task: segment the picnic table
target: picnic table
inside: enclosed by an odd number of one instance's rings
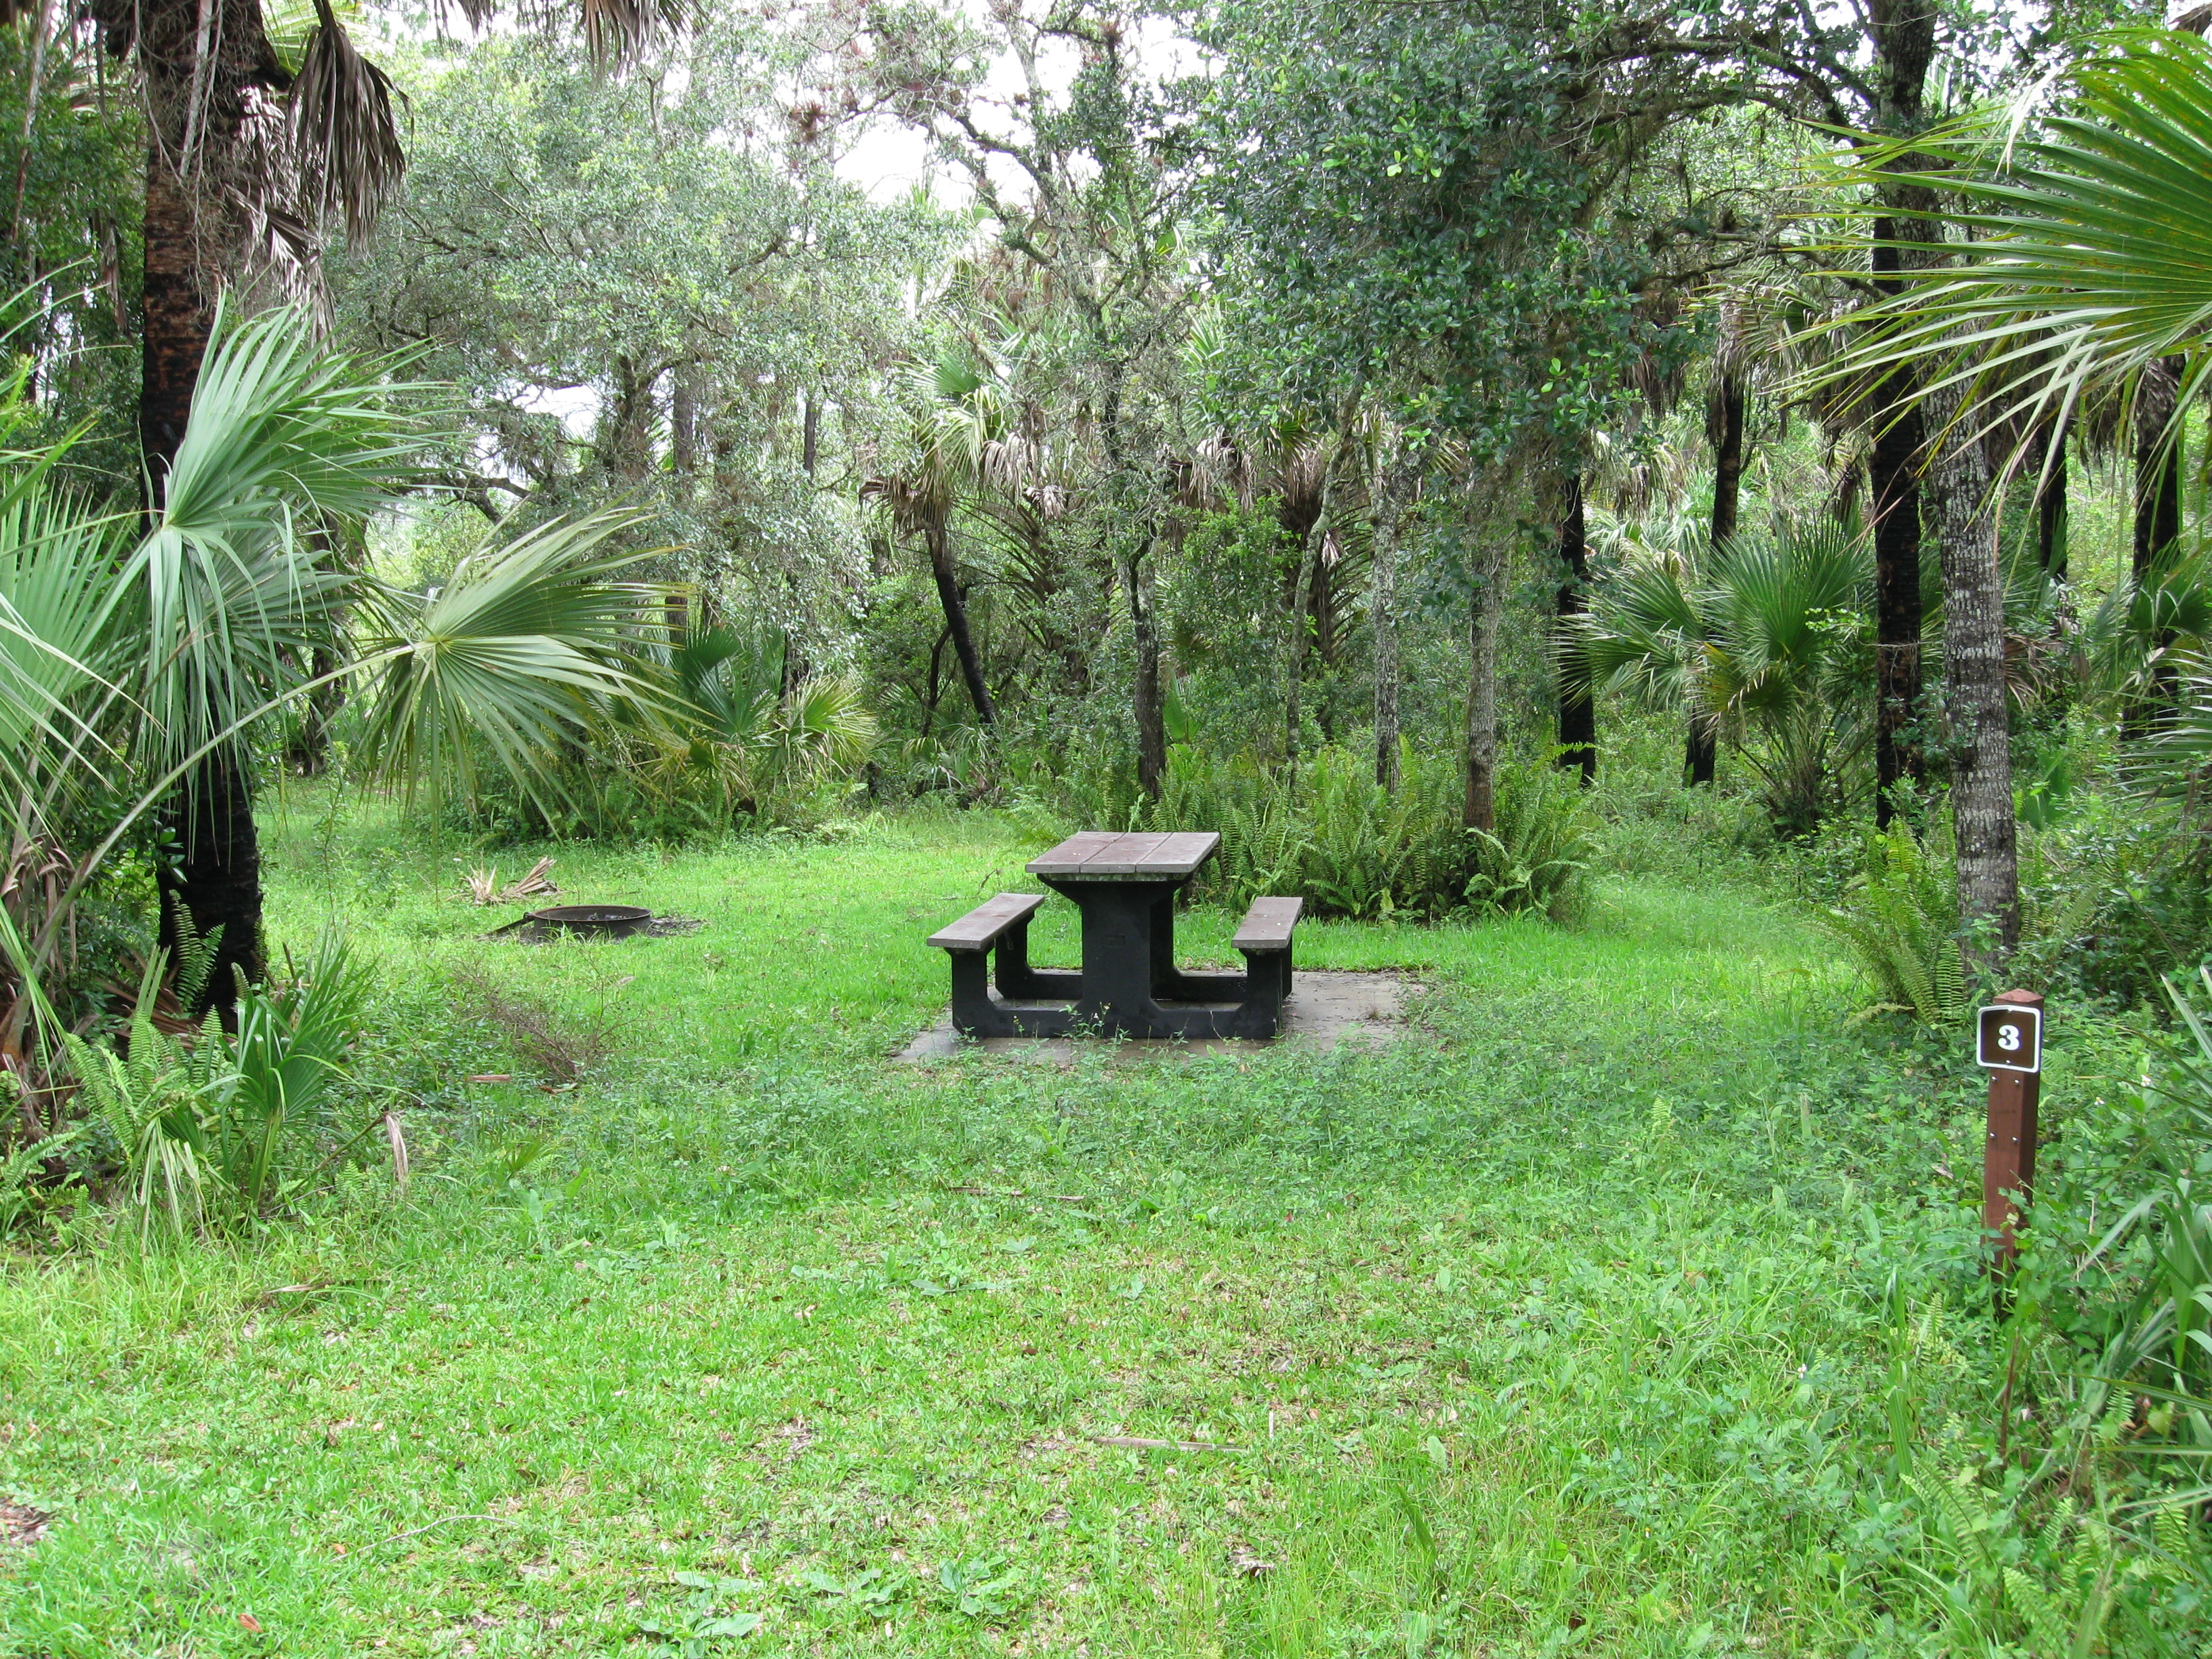
[[[1081,913],[1081,969],[1036,969],[1027,960],[1027,928],[1042,895],[1001,894],[930,938],[951,957],[954,1024],[964,1036],[1051,1037],[1078,1031],[1140,1039],[1273,1036],[1291,986],[1292,933],[1303,901],[1265,896],[1255,901],[1233,940],[1247,963],[1245,973],[1187,973],[1175,963],[1175,911],[1178,894],[1218,848],[1220,837],[1214,832],[1130,833],[1091,831],[1077,834],[1029,863],[1028,872],[1076,903]],[[998,998],[992,997],[986,957],[995,951]]]

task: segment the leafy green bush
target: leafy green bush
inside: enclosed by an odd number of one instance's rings
[[[1843,945],[1875,989],[1878,1010],[1907,1012],[1929,1025],[1952,1025],[1965,1018],[1968,991],[1960,948],[1960,927],[1947,819],[1939,813],[1925,845],[1905,828],[1872,834],[1868,843],[1866,872],[1841,902],[1815,921]]]
[[[1462,777],[1456,762],[1401,750],[1401,788],[1394,794],[1375,783],[1368,755],[1336,745],[1317,751],[1292,777],[1247,753],[1218,759],[1190,744],[1172,745],[1161,798],[1156,805],[1137,800],[1102,818],[1095,788],[1031,788],[1020,793],[1009,815],[1042,844],[1085,827],[1218,831],[1222,848],[1193,885],[1193,897],[1238,908],[1261,894],[1300,895],[1316,915],[1436,917],[1464,910],[1488,915],[1532,910],[1564,921],[1576,915],[1595,848],[1593,819],[1573,782],[1554,769],[1535,763],[1506,763],[1497,773],[1493,831],[1471,831],[1462,825]]]
[[[288,983],[241,990],[236,1002],[238,1031],[227,1034],[213,1012],[198,1032],[163,1030],[155,1012],[167,957],[158,951],[149,961],[121,1051],[67,1033],[64,1044],[93,1114],[112,1136],[123,1168],[122,1196],[134,1215],[140,1240],[234,1229],[257,1219],[328,1155],[384,1128],[403,1178],[405,1156],[395,1119],[378,1108],[349,1139],[336,1119],[344,1058],[359,1030],[370,976],[338,936],[326,936],[305,970]],[[204,971],[209,945],[187,951],[186,980]]]

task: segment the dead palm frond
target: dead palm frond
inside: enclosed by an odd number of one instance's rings
[[[520,879],[501,886],[496,864],[470,869],[464,877],[464,885],[472,902],[480,906],[517,902],[533,897],[557,895],[560,890],[550,878],[549,873],[556,860],[549,855],[539,860]]]
[[[349,238],[365,238],[404,172],[406,159],[393,110],[395,90],[387,73],[360,54],[326,0],[314,0],[317,24],[306,38],[288,105],[287,119],[300,166],[301,202],[310,219],[328,213],[342,213]]]

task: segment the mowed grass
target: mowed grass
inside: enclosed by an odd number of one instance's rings
[[[273,836],[276,934],[299,942],[334,921],[386,963],[395,1022],[375,1052],[417,1080],[416,1176],[404,1204],[364,1169],[253,1243],[141,1258],[120,1245],[15,1262],[0,1286],[0,1498],[53,1511],[52,1534],[0,1565],[0,1631],[13,1654],[1637,1654],[1912,1652],[1930,1616],[1898,1504],[1901,1467],[1946,1468],[1992,1395],[1958,1180],[1974,1147],[1954,1071],[1876,1052],[1843,1023],[1854,995],[1824,947],[1789,918],[1742,894],[1606,887],[1585,926],[1302,929],[1305,963],[1418,969],[1417,1029],[1380,1054],[1292,1051],[1043,1066],[981,1055],[917,1069],[887,1056],[942,1006],[945,967],[923,935],[1018,875],[1024,853],[986,818],[878,822],[830,842],[558,855],[564,900],[631,899],[707,922],[682,938],[537,948],[483,942],[453,851],[301,811]],[[464,1081],[514,1064],[447,975],[472,963],[496,983],[620,1024],[621,1048],[574,1093]],[[1189,954],[1220,957],[1233,919],[1195,915]],[[1053,906],[1038,954],[1073,960],[1066,907]]]

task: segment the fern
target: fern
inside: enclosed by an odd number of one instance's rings
[[[1815,921],[1845,949],[1877,993],[1876,1008],[1906,1012],[1931,1026],[1959,1024],[1966,1013],[1968,988],[1960,946],[1960,915],[1948,842],[1940,838],[1926,848],[1902,827],[1871,839],[1869,871],[1850,896]]]

